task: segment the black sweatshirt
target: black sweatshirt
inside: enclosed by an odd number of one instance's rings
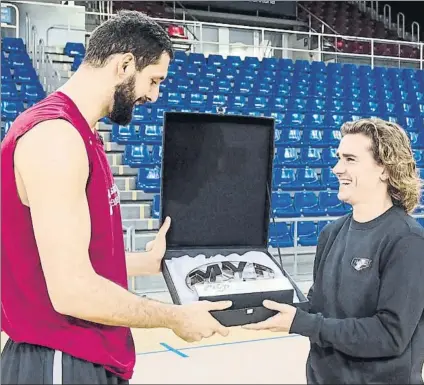
[[[310,312],[297,310],[290,332],[309,337],[311,346],[307,364],[307,383],[326,384],[423,384],[421,373],[424,359],[424,230],[415,219],[406,214],[401,208],[393,206],[381,216],[367,223],[358,223],[348,214],[326,226],[320,234],[314,266],[314,283],[308,295],[310,302]]]

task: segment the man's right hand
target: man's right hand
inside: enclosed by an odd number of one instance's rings
[[[211,301],[200,301],[191,304],[178,306],[173,323],[172,329],[177,336],[188,342],[196,342],[201,340],[204,338],[208,338],[217,333],[225,337],[229,334],[229,329],[218,322],[210,313],[210,311],[223,310],[228,308],[232,305],[232,301],[209,302]]]

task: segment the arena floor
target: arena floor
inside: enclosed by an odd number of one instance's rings
[[[215,336],[197,343],[187,343],[180,339],[171,331],[166,329],[138,330],[133,330],[137,354],[137,361],[133,378],[129,383],[138,384],[255,384],[261,383],[272,384],[305,384],[305,363],[308,351],[308,340],[300,336],[280,333],[247,331],[236,327],[231,329],[230,335],[225,338],[220,336]],[[8,337],[2,332],[2,349]]]

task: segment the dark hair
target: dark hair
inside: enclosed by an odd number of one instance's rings
[[[139,71],[149,65],[157,63],[161,55],[165,52],[173,59],[173,50],[171,41],[167,33],[161,26],[148,16],[138,11],[129,11],[125,10],[119,12],[97,27],[91,34],[86,51],[84,63],[94,67],[102,67],[107,63],[111,56],[116,54],[131,53],[134,55],[136,62],[136,69]]]

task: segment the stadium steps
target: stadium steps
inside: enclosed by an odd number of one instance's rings
[[[120,191],[121,211],[123,222],[125,226],[135,225],[137,231],[154,230],[157,226],[156,222],[152,222],[151,214],[152,202],[154,194],[150,194],[136,189],[136,180],[138,173],[138,169],[123,165],[123,153],[125,149],[125,145],[120,145],[111,141],[111,125],[99,122],[97,129],[104,141],[104,146],[112,171],[116,185]],[[142,239],[139,243],[144,249],[145,242]]]

